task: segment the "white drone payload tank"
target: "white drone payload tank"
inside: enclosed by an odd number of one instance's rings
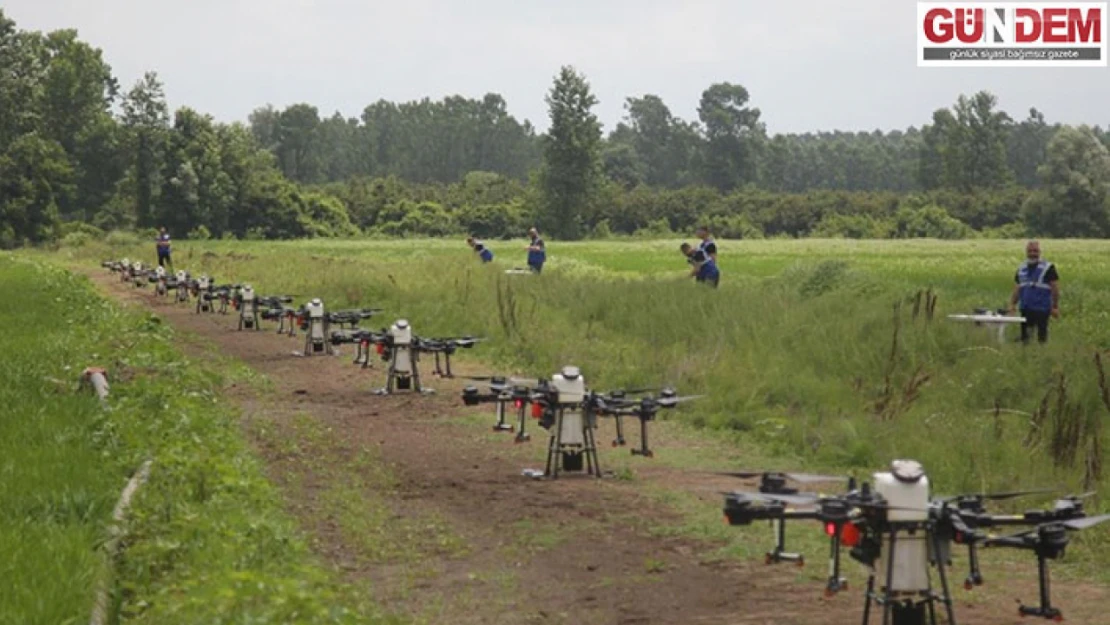
[[[393,340],[393,369],[396,373],[410,375],[413,373],[411,353],[412,329],[407,320],[402,319],[397,321],[389,328],[389,333]]]
[[[315,344],[322,344],[326,340],[323,319],[324,321],[325,309],[322,300],[318,298],[315,298],[306,305],[306,310],[309,323],[311,341]]]
[[[910,530],[898,531],[892,552],[889,534],[882,537],[881,557],[876,561],[877,582],[885,588],[887,565],[886,558],[892,558],[893,568],[892,592],[920,592],[929,590],[929,568],[927,532],[923,524],[928,518],[930,490],[928,477],[919,463],[912,460],[896,460],[891,463],[891,471],[873,474],[875,492],[883,498],[891,508],[886,511],[888,521],[893,524],[906,523],[923,525]]]
[[[561,372],[552,376],[552,384],[557,391],[559,408],[566,406],[578,406],[585,399],[586,389],[584,378],[577,367],[567,366]],[[573,445],[584,446],[583,417],[581,410],[573,408],[566,408],[563,413],[562,426],[560,434],[560,442],[564,445]]]
[[[242,304],[241,312],[244,316],[253,315],[255,311],[256,301],[255,293],[251,285],[244,285],[240,291],[240,297]]]

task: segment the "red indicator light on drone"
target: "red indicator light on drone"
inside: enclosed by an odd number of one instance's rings
[[[379,355],[383,353],[384,351],[384,344],[380,343],[377,343],[375,347],[376,347],[376,351]]]
[[[540,419],[543,414],[543,406],[539,404],[532,404],[532,417],[536,419]]]
[[[835,536],[837,532],[836,529],[836,525],[832,523],[826,523],[825,528],[825,532],[827,536],[831,537]]]
[[[514,404],[515,408],[519,409],[523,407],[523,400],[519,399],[515,399],[517,400],[514,400]]]
[[[858,528],[852,524],[843,525],[841,532],[841,543],[846,546],[851,547],[855,547],[859,545],[860,541],[860,533]]]

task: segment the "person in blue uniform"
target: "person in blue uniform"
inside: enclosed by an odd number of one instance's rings
[[[483,242],[473,237],[468,237],[467,242],[478,255],[484,264],[493,261],[494,256],[491,250],[485,246]]]
[[[708,226],[698,226],[696,233],[701,242],[694,250],[692,256],[695,266],[693,274],[697,282],[716,288],[719,286],[720,272],[717,262],[717,247],[709,232]]]
[[[1055,265],[1042,259],[1039,241],[1028,241],[1026,248],[1026,261],[1019,266],[1015,275],[1015,285],[1010,302],[1011,315],[1017,307],[1026,321],[1021,326],[1021,339],[1023,343],[1029,343],[1032,328],[1036,327],[1038,342],[1043,343],[1047,342],[1049,318],[1059,318],[1059,277]]]
[[[168,266],[171,271],[173,267],[171,257],[171,243],[170,236],[165,227],[161,227],[156,242],[156,246],[159,266]]]
[[[679,248],[687,258],[687,262],[691,265],[690,277],[694,277],[696,282],[717,288],[719,283],[719,271],[717,268],[715,259],[700,247],[694,248],[687,243],[683,243]]]
[[[535,273],[540,273],[546,260],[546,250],[544,241],[539,235],[538,228],[532,227],[528,233],[531,240],[530,244],[526,247],[528,254],[527,260],[529,268]]]

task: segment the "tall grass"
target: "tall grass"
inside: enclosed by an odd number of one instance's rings
[[[0,345],[0,572],[5,584],[0,596],[0,622],[24,625],[74,623],[88,620],[101,563],[98,547],[104,541],[113,506],[131,472],[147,457],[154,461],[150,480],[133,500],[124,555],[113,583],[113,616],[132,622],[157,624],[274,622],[333,623],[378,622],[372,609],[314,565],[305,545],[277,504],[278,499],[242,439],[234,413],[218,401],[219,374],[197,368],[174,349],[174,333],[150,315],[125,312],[95,296],[87,280],[28,262],[0,258],[0,316],[6,322]],[[111,410],[103,410],[92,393],[75,393],[78,374],[88,365],[106,366],[112,374]]]
[[[1064,319],[1053,323],[1049,345],[998,344],[991,332],[945,320],[945,315],[1007,304],[1022,242],[808,241],[722,242],[722,288],[712,292],[685,279],[676,241],[551,244],[549,266],[541,276],[507,276],[502,269],[523,263],[523,242],[497,242],[498,263],[483,267],[460,241],[237,243],[183,244],[175,259],[179,266],[253,284],[257,290],[324,298],[329,306],[373,305],[388,308],[384,322],[403,315],[419,333],[472,333],[492,338],[475,352],[495,366],[518,373],[546,374],[569,362],[580,366],[589,381],[600,387],[669,382],[684,392],[710,394],[676,416],[708,427],[736,430],[797,463],[829,468],[872,470],[899,456],[922,460],[940,491],[953,492],[1047,485],[1075,491],[1090,487],[1110,496],[1103,472],[1110,408],[1102,401],[1095,356],[1110,345],[1110,244],[1090,241],[1045,241],[1046,255],[1061,267]],[[72,252],[84,260],[151,253],[148,249],[95,247]],[[936,297],[932,316],[923,302]]]

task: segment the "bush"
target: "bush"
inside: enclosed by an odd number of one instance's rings
[[[212,235],[208,228],[202,224],[201,224],[188,233],[186,238],[190,240],[204,241],[212,239]]]
[[[95,239],[88,233],[80,231],[67,233],[61,240],[61,247],[77,248],[84,247]]]
[[[138,236],[133,232],[118,230],[113,230],[106,235],[104,239],[106,244],[112,247],[131,247],[139,245],[141,242]]]

